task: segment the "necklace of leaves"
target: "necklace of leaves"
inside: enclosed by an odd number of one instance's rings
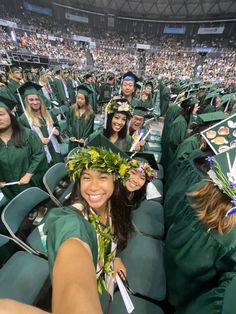
[[[95,230],[97,235],[98,248],[98,252],[97,273],[96,271],[97,277],[97,285],[98,291],[101,295],[102,293],[102,287],[104,287],[108,292],[108,288],[106,280],[106,275],[110,275],[112,273],[113,269],[113,263],[115,256],[115,249],[113,249],[114,240],[111,233],[111,228],[110,224],[109,226],[103,224],[99,221],[99,217],[95,212],[91,211],[88,218]],[[110,253],[108,254],[107,255],[108,249],[110,249]]]

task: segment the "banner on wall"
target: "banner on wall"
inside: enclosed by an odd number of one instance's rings
[[[0,25],[13,28],[17,28],[17,24],[15,22],[7,21],[9,20],[0,19]]]
[[[222,26],[219,26],[221,27],[199,27],[198,32],[198,34],[222,34],[224,32],[224,28],[226,27]]]
[[[171,27],[165,26],[163,32],[165,34],[185,34],[186,32],[186,28],[185,26],[179,27]]]
[[[88,23],[89,21],[88,22],[88,17],[80,16],[68,13],[65,13],[65,17],[68,21],[69,20],[82,23]]]
[[[8,54],[11,58],[11,59],[15,64],[16,62],[20,64],[22,63],[37,64],[39,64],[45,65],[49,64],[49,58],[45,56],[35,55],[29,53],[25,53],[15,52],[9,51]]]
[[[147,44],[136,44],[136,47],[137,49],[148,50],[152,47],[151,46]]]

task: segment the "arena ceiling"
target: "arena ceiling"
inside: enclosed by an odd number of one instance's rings
[[[103,13],[108,13],[119,15],[123,15],[131,17],[153,18],[160,19],[162,18],[167,19],[178,19],[185,18],[192,19],[196,17],[202,20],[211,17],[220,19],[225,18],[235,18],[236,8],[236,0],[71,0],[67,1],[85,9],[89,9]]]

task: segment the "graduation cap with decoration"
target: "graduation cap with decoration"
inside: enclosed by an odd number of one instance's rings
[[[226,214],[226,217],[236,213],[236,148],[232,148],[226,152],[220,154],[213,157],[208,157],[207,160],[209,161],[211,169],[209,170],[208,174],[213,183],[224,193],[231,199],[232,207]]]
[[[232,148],[236,147],[236,114],[232,114],[234,115],[229,116],[225,119],[219,122],[218,122],[212,126],[201,132],[201,134],[207,143],[211,148],[215,154],[217,154],[222,153],[231,149]]]

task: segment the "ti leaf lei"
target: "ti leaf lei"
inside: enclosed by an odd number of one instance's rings
[[[115,256],[115,251],[111,251],[108,255],[107,252],[110,247],[111,249],[111,247],[113,240],[111,233],[111,227],[109,226],[103,225],[99,220],[99,216],[95,213],[90,213],[89,216],[89,220],[95,230],[97,235],[98,245],[98,257],[97,266],[98,264],[97,276],[99,273],[99,277],[97,279],[97,285],[98,291],[101,295],[102,293],[102,287],[104,287],[108,292],[108,289],[105,276],[108,274],[112,274],[113,270],[113,267],[112,267]]]

